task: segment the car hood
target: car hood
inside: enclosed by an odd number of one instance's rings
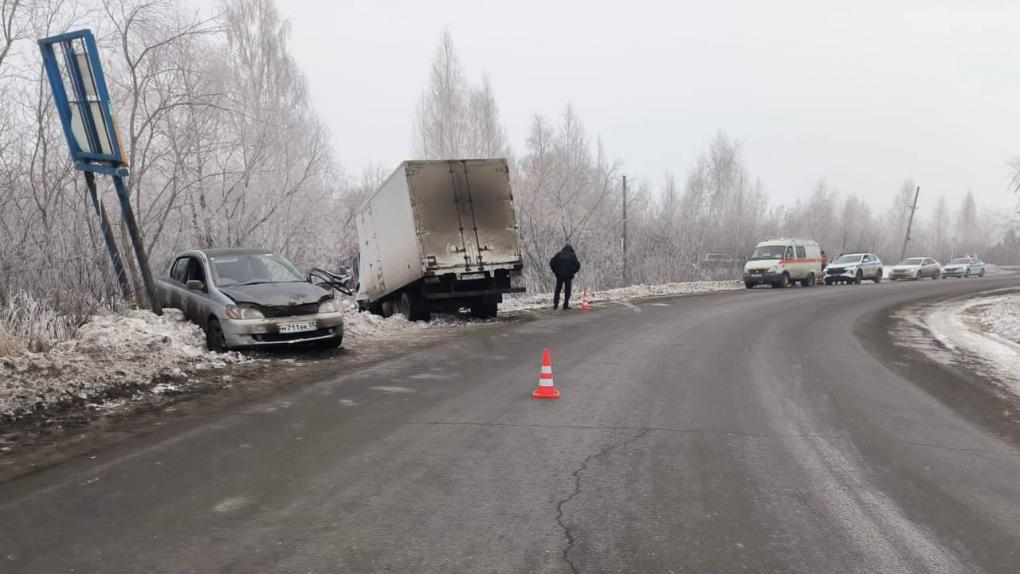
[[[893,267],[893,271],[911,271],[919,269],[922,266],[916,265],[898,265]]]
[[[269,307],[300,305],[315,303],[331,298],[329,293],[320,287],[304,282],[281,282],[279,283],[265,283],[249,285],[240,285],[220,287],[219,290],[238,303],[247,303]]]
[[[767,260],[761,259],[763,260],[758,260],[748,261],[745,265],[745,270],[749,271],[754,270],[766,270],[774,266],[778,265],[780,260],[776,259]]]
[[[965,264],[954,264],[950,265],[946,265],[942,267],[943,270],[961,270],[967,267],[969,265]]]

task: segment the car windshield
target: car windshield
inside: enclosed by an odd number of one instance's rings
[[[860,261],[862,256],[860,255],[843,255],[833,262],[835,264],[843,264],[856,263]]]
[[[966,264],[970,262],[970,258],[956,258],[951,261],[952,264]]]
[[[302,275],[285,259],[276,255],[268,253],[264,254],[252,254],[210,257],[214,281],[217,286],[247,285],[263,283],[292,282],[304,281]]]
[[[769,246],[760,246],[755,248],[749,260],[763,260],[782,259],[786,250],[786,246],[782,245],[773,245]]]
[[[901,261],[898,265],[905,266],[917,266],[922,264],[923,260],[922,258],[908,258]]]

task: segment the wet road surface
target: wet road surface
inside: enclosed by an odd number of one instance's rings
[[[512,325],[403,356],[395,347],[393,360],[222,417],[173,436],[140,440],[0,485],[0,571],[11,572],[1015,572],[1020,561],[1020,444],[912,381],[909,368],[879,360],[860,340],[871,336],[882,310],[913,300],[1020,285],[1015,277],[868,286],[745,291],[613,305]],[[551,348],[559,401],[532,400],[543,347]]]

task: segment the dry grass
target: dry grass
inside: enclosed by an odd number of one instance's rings
[[[79,323],[75,318],[59,312],[54,306],[36,299],[24,292],[20,292],[8,299],[0,300],[0,357],[16,355],[26,351],[43,352],[49,349],[53,344],[72,337]]]

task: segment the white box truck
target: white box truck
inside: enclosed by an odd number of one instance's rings
[[[428,320],[433,309],[453,312],[467,306],[475,316],[490,317],[495,315],[503,294],[524,291],[524,287],[517,287],[523,266],[507,163],[505,159],[472,159],[466,160],[404,161],[357,213],[356,222],[359,240],[358,281],[358,306],[385,317],[398,311],[411,320]]]

